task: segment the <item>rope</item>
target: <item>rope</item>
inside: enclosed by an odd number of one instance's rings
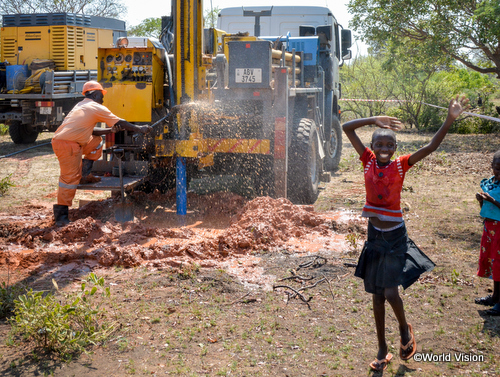
[[[364,102],[408,102],[405,100],[383,100],[361,99],[339,99],[339,101],[343,101]],[[469,112],[464,112],[461,114],[465,114],[467,115],[481,118],[492,121],[499,122],[500,122],[500,119],[498,118],[493,117]],[[421,102],[422,104],[436,108],[447,110],[447,108],[427,103],[423,102]]]
[[[406,102],[406,100],[391,100],[373,99],[345,99],[341,98],[340,101],[345,101],[364,102]]]
[[[468,112],[464,112],[461,114],[466,114],[468,115],[477,117],[493,121],[498,122],[500,122],[500,119],[498,118],[488,116],[480,114],[477,114]],[[424,104],[433,107],[447,110],[447,108],[439,106],[426,103],[422,102],[422,104]]]

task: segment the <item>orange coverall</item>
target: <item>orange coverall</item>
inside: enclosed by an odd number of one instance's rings
[[[103,141],[101,136],[96,136],[92,135],[93,130],[97,123],[104,122],[109,127],[114,126],[120,119],[104,106],[88,98],[86,98],[77,104],[68,114],[62,124],[58,127],[52,140],[52,148],[59,161],[60,167],[59,187],[58,191],[57,204],[70,207],[82,175],[82,155],[86,159],[94,161],[98,160],[102,155],[102,149]]]

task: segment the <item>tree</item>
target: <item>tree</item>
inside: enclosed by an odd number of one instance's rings
[[[129,26],[128,35],[131,36],[148,37],[159,38],[161,31],[161,24],[162,26],[161,18],[147,18],[142,21],[139,25],[130,27]],[[218,14],[220,10],[217,6],[211,10],[206,10],[205,12],[204,21],[205,27],[215,27],[216,22]]]
[[[358,58],[343,67],[341,74],[343,85],[343,97],[357,98],[375,100],[370,102],[345,102],[342,107],[344,113],[354,112],[359,117],[386,114],[396,116],[405,123],[416,128],[425,128],[433,126],[441,122],[439,109],[424,104],[429,103],[447,107],[449,100],[453,94],[462,92],[458,86],[445,85],[445,81],[438,82],[434,79],[437,72],[446,72],[451,69],[446,58],[433,60],[425,56],[421,58],[417,52],[418,44],[414,41],[406,39],[400,43],[390,42],[382,49],[377,52],[365,57]]]
[[[73,13],[98,16],[116,18],[123,17],[127,14],[124,11],[126,8],[120,0],[33,0],[29,1],[9,0],[3,0],[0,4],[0,14],[19,14],[42,13]]]
[[[162,23],[161,18],[147,18],[142,21],[139,25],[130,27],[129,26],[128,33],[129,36],[146,37],[159,38],[161,31],[161,27]]]
[[[218,7],[217,7],[205,10],[204,19],[204,23],[206,28],[215,28],[217,23],[218,15],[221,9]]]
[[[350,0],[348,8],[353,17],[351,26],[361,34],[363,40],[375,47],[382,48],[388,43],[403,39],[409,39],[419,43],[418,51],[421,56],[440,58],[441,54],[460,62],[469,68],[481,73],[495,74],[500,78],[500,1],[494,0]]]
[[[395,82],[387,79],[387,72],[383,69],[381,60],[373,55],[368,55],[355,58],[348,64],[343,66],[340,71],[342,86],[342,98],[353,98],[379,100],[394,99],[393,95]],[[388,102],[380,101],[372,101],[368,102],[360,101],[342,101],[342,113],[345,118],[360,118],[383,114],[387,112]]]

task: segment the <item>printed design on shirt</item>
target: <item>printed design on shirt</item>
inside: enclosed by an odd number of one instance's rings
[[[403,178],[404,174],[400,159],[399,158],[397,159],[396,160],[397,167],[400,177]]]
[[[391,161],[388,165],[380,167],[374,157],[366,164],[365,175],[372,183],[371,187],[374,191],[371,196],[371,199],[376,203],[387,203],[387,201],[398,197],[398,187],[402,182],[403,172],[400,160]],[[399,174],[394,174],[396,169]]]
[[[364,171],[365,175],[369,170],[371,167],[373,163],[374,159],[373,159],[369,161],[368,162],[365,167]]]

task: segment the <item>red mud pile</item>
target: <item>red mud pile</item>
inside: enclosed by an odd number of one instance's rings
[[[33,269],[56,263],[81,262],[91,260],[103,266],[120,266],[129,267],[142,265],[161,266],[177,266],[183,263],[196,262],[203,266],[213,266],[216,261],[234,255],[245,255],[257,250],[275,250],[280,248],[292,237],[298,238],[311,233],[326,236],[334,233],[332,220],[314,212],[313,206],[298,206],[285,199],[274,199],[267,197],[259,197],[243,205],[246,200],[232,193],[220,193],[205,197],[191,198],[191,208],[197,207],[197,215],[201,220],[206,213],[232,217],[231,225],[224,230],[202,227],[171,227],[163,228],[143,225],[144,216],[153,216],[145,208],[136,212],[136,221],[120,224],[113,220],[105,221],[98,219],[107,218],[114,211],[110,200],[91,203],[78,210],[72,210],[71,215],[73,222],[62,228],[54,227],[49,213],[38,222],[32,218],[29,224],[24,220],[6,222],[0,218],[0,264]],[[155,209],[154,216],[161,217],[163,213]]]
[[[325,223],[326,219],[314,212],[313,206],[301,206],[293,205],[288,199],[272,199],[268,197],[259,197],[246,204],[231,226],[218,238],[218,249],[222,255],[226,256],[232,252],[242,254],[259,249],[264,251],[280,247],[291,237],[299,238],[309,232],[327,233],[331,227]]]

